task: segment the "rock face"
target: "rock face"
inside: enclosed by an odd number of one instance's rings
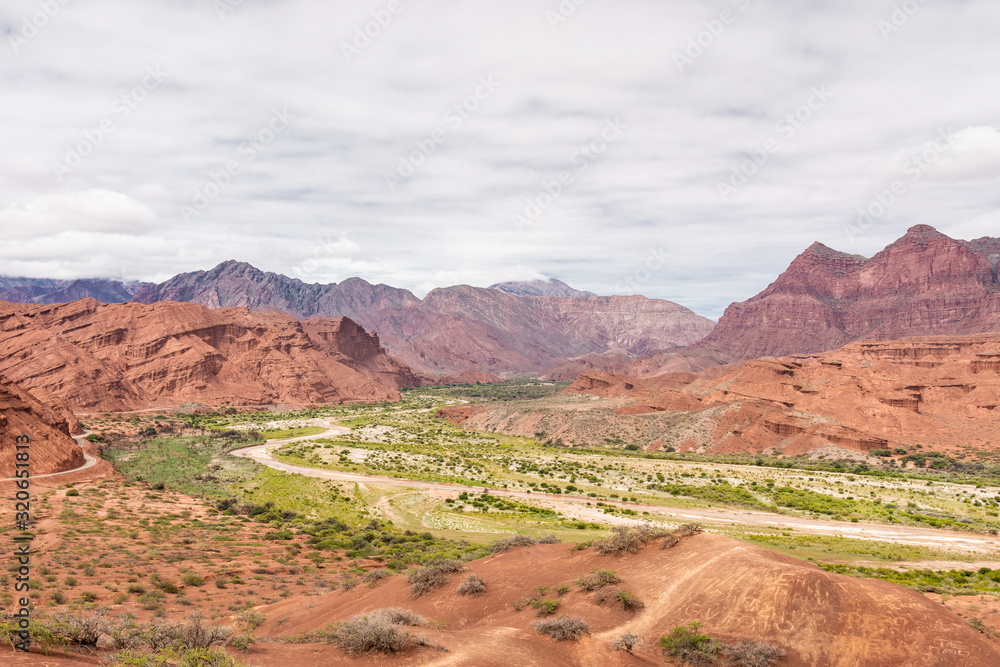
[[[374,335],[368,335],[352,321],[315,319],[305,323],[278,313],[253,313],[245,309],[212,310],[195,304],[162,303],[149,306],[135,303],[103,305],[90,298],[68,304],[41,306],[0,303],[0,371],[43,400],[54,399],[78,411],[129,410],[161,405],[167,407],[188,401],[221,404],[256,405],[278,403],[306,404],[364,400],[398,400],[397,387],[420,383],[406,366],[387,356]]]
[[[489,289],[494,289],[519,296],[580,297],[586,298],[598,296],[593,292],[577,290],[563,282],[553,278],[546,280],[518,281],[500,283],[491,285]]]
[[[23,434],[29,437],[30,472],[33,476],[69,470],[82,466],[85,461],[83,453],[70,434],[83,432],[78,422],[71,415],[43,404],[28,392],[19,387],[4,376],[0,375],[0,478],[14,476],[16,469],[16,437]]]
[[[814,564],[716,535],[700,534],[682,539],[674,548],[660,549],[655,541],[634,554],[622,557],[600,556],[592,549],[570,551],[565,544],[518,547],[504,553],[467,563],[468,571],[487,581],[487,591],[482,597],[460,596],[453,591],[467,574],[454,575],[450,583],[414,600],[404,577],[393,577],[373,588],[359,586],[352,591],[283,600],[261,610],[268,619],[258,630],[264,636],[310,632],[376,609],[402,608],[445,623],[448,629],[421,627],[430,645],[399,654],[357,659],[338,652],[324,655],[322,664],[339,665],[359,664],[501,667],[618,667],[663,664],[657,639],[670,634],[673,628],[696,621],[705,624],[701,631],[728,643],[749,639],[776,645],[786,653],[777,665],[839,667],[888,667],[983,666],[1000,664],[1000,649],[956,614],[912,590],[875,579],[854,578],[825,572]],[[593,595],[574,588],[560,598],[559,613],[584,618],[591,632],[574,641],[555,641],[532,630],[535,615],[514,606],[538,588],[572,580],[596,569],[615,571],[623,588],[634,592],[645,608],[630,613],[613,604],[595,604]],[[643,636],[649,648],[634,655],[613,649],[610,642],[626,632]],[[313,664],[305,654],[294,664]]]
[[[134,293],[146,283],[125,283],[107,280],[76,280],[66,281],[39,279],[7,278],[0,277],[0,301],[46,304],[70,302],[84,298],[93,298],[104,303],[122,303],[131,300]]]
[[[565,401],[475,410],[445,409],[441,414],[467,427],[530,436],[539,431],[570,445],[598,445],[604,437],[615,435],[651,450],[661,447],[720,454],[770,451],[787,456],[831,448],[864,454],[874,449],[910,448],[918,443],[930,450],[946,451],[969,447],[991,452],[1000,420],[1000,334],[962,337],[932,337],[853,343],[837,351],[822,354],[760,359],[721,368],[713,374],[671,373],[644,379],[598,372],[583,373],[568,389]],[[580,394],[592,399],[581,404]]]
[[[630,355],[641,355],[694,343],[710,332],[715,323],[671,302],[640,297],[520,296],[495,289],[460,286],[434,290],[421,301],[408,291],[354,279],[331,285],[311,285],[273,273],[264,273],[245,263],[227,262],[212,270],[180,275],[161,285],[144,288],[134,295],[139,302],[180,301],[196,302],[211,308],[244,307],[257,311],[279,311],[303,319],[314,317],[349,317],[370,331],[377,331],[385,348],[407,365],[422,372],[440,376],[471,369],[503,376],[524,373],[541,374],[578,356],[616,351]]]
[[[926,225],[912,227],[904,237],[870,259],[838,252],[818,243],[803,252],[773,284],[749,301],[730,305],[712,334],[699,343],[699,347],[715,347],[739,359],[824,351],[861,339],[886,340],[910,335],[973,334],[1000,330],[1000,284],[997,277],[1000,260],[1000,239],[985,238],[969,242],[951,239]]]

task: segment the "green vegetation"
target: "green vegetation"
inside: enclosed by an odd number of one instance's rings
[[[827,571],[851,576],[880,579],[912,588],[917,591],[955,595],[1000,595],[1000,571],[984,567],[974,571],[968,570],[942,570],[934,571],[927,569],[898,570],[884,567],[872,568],[862,566],[842,564],[827,564],[820,566]]]

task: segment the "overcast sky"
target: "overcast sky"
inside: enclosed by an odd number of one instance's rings
[[[5,0],[0,8],[5,40],[0,48],[0,274],[58,278],[91,277],[154,280],[236,259],[311,282],[338,282],[353,275],[424,293],[433,287],[552,276],[599,294],[634,293],[674,300],[710,317],[762,290],[812,241],[870,256],[917,224],[929,224],[959,239],[1000,234],[1000,39],[1000,4],[993,0],[770,0],[621,0],[392,0],[341,2],[326,0]]]

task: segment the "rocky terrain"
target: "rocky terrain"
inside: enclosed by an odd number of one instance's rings
[[[433,290],[422,301],[406,290],[371,284],[356,278],[332,285],[308,284],[273,273],[264,273],[245,263],[227,262],[209,271],[179,275],[163,284],[140,289],[134,297],[138,302],[191,301],[213,308],[244,307],[257,311],[277,310],[301,318],[348,316],[370,331],[376,331],[391,354],[418,371],[440,376],[471,369],[497,375],[540,374],[583,355],[615,352],[634,357],[694,343],[710,332],[714,323],[675,303],[638,296],[620,297],[587,296],[561,283],[515,283],[493,289],[458,286]]]
[[[522,547],[468,564],[468,572],[452,575],[449,584],[414,600],[404,578],[394,577],[372,589],[360,587],[349,593],[331,593],[306,600],[293,598],[262,608],[268,620],[259,630],[265,637],[320,630],[329,624],[381,608],[406,608],[440,625],[407,629],[426,636],[429,645],[395,657],[379,656],[377,664],[401,664],[507,666],[515,655],[517,665],[568,666],[639,665],[662,662],[658,640],[679,625],[703,622],[701,631],[731,644],[745,638],[770,643],[786,652],[780,665],[869,666],[987,665],[1000,663],[1000,649],[957,616],[913,591],[881,581],[850,578],[825,572],[813,564],[719,536],[701,534],[684,538],[672,549],[658,549],[655,541],[634,556],[600,556],[592,549],[570,552],[565,544]],[[541,589],[559,601],[557,613],[584,619],[590,630],[575,641],[556,641],[530,628],[537,614],[530,605],[518,611],[518,601],[530,600]],[[601,603],[573,582],[595,569],[613,571],[621,581],[611,589],[630,591],[644,606],[627,612],[614,599]],[[302,664],[356,664],[332,646],[317,655],[301,649]],[[626,631],[644,637],[647,647],[632,654],[611,649],[611,643]],[[482,596],[460,596],[454,591],[469,573],[480,575],[487,585]],[[558,597],[552,589],[564,584],[571,592]]]
[[[62,281],[56,280],[15,278],[0,277],[0,301],[46,304],[65,303],[84,298],[93,298],[104,303],[123,303],[131,300],[135,291],[141,288],[146,283],[125,283],[109,280],[95,280],[87,279]]]
[[[698,347],[717,348],[737,359],[826,351],[862,339],[886,340],[910,335],[960,335],[1000,331],[1000,284],[997,279],[1000,262],[1000,239],[984,238],[968,242],[949,238],[924,224],[911,228],[905,236],[870,259],[840,252],[817,243],[798,256],[780,277],[760,294],[742,303],[731,304],[711,334]]]
[[[60,403],[78,411],[130,410],[198,401],[213,405],[309,404],[399,399],[398,386],[414,386],[422,381],[411,370],[385,353],[374,333],[370,335],[350,320],[313,319],[304,323],[280,313],[253,313],[245,309],[212,310],[196,304],[162,303],[149,306],[135,303],[104,305],[90,298],[63,305],[38,306],[0,303],[0,371],[43,400]]]
[[[991,450],[1000,421],[997,405],[1000,391],[1000,334],[959,337],[932,337],[854,343],[835,351],[821,354],[759,359],[716,369],[708,374],[670,373],[644,379],[599,372],[585,372],[559,398],[542,400],[538,405],[460,406],[443,411],[445,416],[468,427],[528,436],[539,433],[570,445],[600,444],[609,434],[652,450],[662,447],[716,453],[771,451],[791,455],[833,448],[858,452],[913,447],[916,443],[930,450],[972,453]]]
[[[23,434],[29,437],[30,472],[34,476],[74,469],[84,464],[83,452],[70,434],[83,432],[76,419],[66,411],[55,409],[44,404],[5,377],[0,374],[0,478],[13,476],[15,472],[15,457],[17,452],[15,438]]]

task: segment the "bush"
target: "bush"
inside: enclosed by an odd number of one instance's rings
[[[545,536],[541,538],[537,539],[536,544],[558,544],[561,542],[553,535],[548,535],[550,536]]]
[[[580,588],[585,591],[593,591],[606,586],[615,584],[621,582],[614,571],[607,570],[603,570],[595,568],[588,574],[577,578],[574,583]]]
[[[528,536],[520,535],[516,535],[496,541],[489,546],[489,551],[494,554],[504,553],[518,546],[528,546],[536,544],[536,540]]]
[[[217,643],[224,644],[232,634],[232,629],[227,626],[208,626],[204,624],[204,619],[198,611],[188,617],[187,623],[180,627],[180,635],[183,647],[190,648],[208,648]]]
[[[457,561],[445,559],[435,559],[408,574],[407,579],[411,589],[412,597],[417,598],[428,593],[437,588],[444,586],[448,583],[448,575],[463,571],[464,567]]]
[[[106,634],[105,611],[96,611],[89,614],[62,614],[51,617],[51,628],[54,633],[63,636],[70,643],[82,646],[96,646],[100,637]]]
[[[79,490],[75,489],[70,489],[66,491],[65,495],[71,497],[79,496],[80,494]]]
[[[640,650],[644,649],[646,644],[643,636],[631,633],[623,633],[610,643],[613,651],[624,651],[631,654],[636,650]]]
[[[384,609],[353,617],[347,621],[338,623],[326,633],[325,638],[352,656],[368,653],[397,653],[416,646],[427,645],[427,640],[422,636],[413,634],[406,630],[406,626],[422,626],[426,620],[410,611],[399,609]]]
[[[557,618],[531,622],[530,626],[537,631],[536,632],[550,636],[558,641],[575,640],[585,634],[590,634],[589,626],[583,618],[579,617],[570,617],[563,614]]]
[[[667,534],[663,530],[647,524],[639,526],[629,527],[621,526],[615,527],[613,535],[607,539],[596,541],[595,546],[599,555],[610,555],[619,556],[636,553],[644,544]]]
[[[367,572],[363,578],[363,580],[369,588],[373,588],[380,581],[391,576],[391,574],[388,570],[382,569],[377,569]]]
[[[635,611],[644,607],[644,604],[632,592],[625,590],[617,591],[616,598],[617,600],[625,611]]]
[[[237,620],[243,623],[253,630],[263,624],[266,620],[265,615],[260,612],[253,610],[244,610],[236,615]]]
[[[486,582],[480,575],[474,574],[470,574],[466,578],[456,590],[456,594],[463,595],[480,596],[486,591]]]
[[[556,612],[560,605],[560,601],[556,600],[540,599],[531,600],[531,606],[537,610],[538,610],[537,617],[544,617],[552,615]]]
[[[707,635],[698,632],[702,624],[694,621],[687,626],[677,626],[672,630],[670,635],[660,638],[661,649],[665,655],[677,658],[682,662],[686,662],[696,666],[708,665],[714,662],[718,653],[722,646],[720,642]]]
[[[191,572],[189,572],[182,575],[182,580],[185,585],[190,586],[201,587],[204,583],[204,578],[198,574]]]
[[[785,652],[777,646],[762,642],[749,639],[745,639],[736,644],[727,644],[723,645],[723,651],[729,658],[733,664],[742,667],[770,667],[784,656]]]
[[[151,654],[145,651],[130,649],[114,655],[105,663],[109,667],[238,667],[241,663],[221,649],[169,649],[162,652]]]

